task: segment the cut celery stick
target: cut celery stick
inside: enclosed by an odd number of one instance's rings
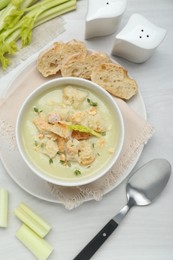
[[[21,203],[14,211],[15,215],[25,224],[29,227],[42,238],[46,236],[49,231],[50,231],[51,227],[49,224],[38,215],[30,208],[23,203]]]
[[[50,230],[51,228],[50,224],[49,224],[42,218],[37,214],[29,207],[25,204],[23,203],[22,203],[19,205],[21,209],[22,209],[29,215],[38,222],[41,224],[39,225],[42,225],[45,229]]]
[[[0,227],[7,227],[8,223],[8,191],[2,188],[0,190]]]
[[[48,232],[45,228],[36,221],[31,217],[24,211],[19,207],[14,210],[15,215],[24,223],[34,231],[38,235],[43,238]]]
[[[34,27],[36,27],[41,24],[47,21],[63,14],[71,11],[76,9],[77,8],[76,1],[77,0],[70,0],[72,1],[68,1],[56,6],[53,8],[51,8],[44,11],[46,12],[41,13],[38,17],[35,23]]]
[[[40,237],[33,231],[27,226],[24,223],[16,233],[16,236],[39,260],[46,260],[52,252],[53,251],[53,247],[44,239]]]

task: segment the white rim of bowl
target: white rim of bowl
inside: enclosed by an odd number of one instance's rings
[[[50,183],[57,185],[69,187],[79,186],[83,185],[88,184],[95,181],[103,176],[110,171],[113,166],[117,160],[118,159],[123,147],[124,139],[124,122],[122,114],[115,100],[107,91],[100,86],[93,82],[85,79],[74,77],[65,77],[63,78],[56,78],[48,81],[40,85],[33,91],[28,96],[24,101],[18,113],[16,123],[15,131],[17,147],[24,161],[31,170],[34,173],[42,179]],[[109,167],[107,166],[106,165],[107,170],[105,170],[100,174],[97,173],[95,176],[91,177],[91,174],[89,178],[90,179],[78,179],[78,181],[63,181],[62,179],[54,178],[49,176],[44,173],[40,173],[34,166],[26,157],[21,147],[20,132],[19,129],[20,121],[22,117],[24,109],[33,96],[34,96],[42,90],[44,91],[47,87],[48,85],[52,85],[55,81],[56,84],[57,80],[59,82],[64,82],[65,86],[67,84],[77,84],[74,82],[79,82],[78,86],[85,87],[90,90],[94,85],[96,89],[100,91],[106,96],[107,100],[111,101],[111,106],[115,108],[117,112],[118,118],[120,123],[121,135],[121,139],[117,150],[116,151],[116,155],[114,159],[109,163]],[[52,86],[53,89],[56,86]],[[90,84],[86,86],[85,84]],[[81,84],[84,83],[84,85]]]

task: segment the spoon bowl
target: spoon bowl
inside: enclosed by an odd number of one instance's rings
[[[126,190],[128,201],[133,201],[134,205],[140,206],[149,205],[160,193],[163,190],[167,183],[169,179],[171,171],[171,166],[167,160],[163,159],[156,159],[151,161],[147,164],[140,168],[140,174],[136,174],[134,173],[127,183]]]

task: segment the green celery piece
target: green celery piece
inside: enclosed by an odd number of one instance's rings
[[[9,29],[7,28],[13,28],[19,21],[23,15],[24,14],[24,10],[12,10],[10,14],[4,19],[4,28],[2,29],[7,30]]]
[[[43,12],[48,9],[51,8],[52,8],[66,2],[72,1],[70,0],[55,0],[57,1],[51,0],[42,0],[33,5],[27,8],[26,11],[36,11],[37,14],[39,10],[40,11],[42,11]]]
[[[90,128],[82,125],[68,125],[68,128],[71,130],[75,130],[81,132],[92,134],[94,136],[98,137],[98,138],[102,136],[102,135]]]
[[[14,54],[16,53],[18,49],[17,48],[16,42],[20,37],[20,30],[19,30],[21,25],[21,21],[20,21],[12,28],[8,28],[8,29],[3,31],[0,35],[0,63],[2,64],[2,68],[5,69],[7,68],[10,63],[10,61],[9,57],[6,57],[6,54]],[[30,1],[31,3],[31,0]]]
[[[11,1],[13,5],[17,8],[21,8],[21,6],[24,1],[22,0],[13,0]]]
[[[12,11],[16,9],[14,5],[10,2],[8,5],[3,11],[0,18],[0,32],[4,29],[5,25],[5,20],[6,18],[11,12]]]
[[[31,43],[32,31],[36,26],[35,25],[36,22],[39,18],[39,16],[48,10],[51,9],[53,10],[55,7],[59,7],[62,3],[70,1],[68,0],[56,0],[58,1],[50,0],[44,0],[42,1],[37,3],[26,9],[27,13],[28,12],[22,20],[21,33],[22,45],[23,47],[28,45]],[[49,20],[50,18],[46,19]],[[41,21],[40,25],[42,23]],[[56,15],[57,17],[57,14]]]
[[[38,0],[12,0],[13,5],[18,9],[24,9],[30,6],[36,2]]]
[[[21,18],[21,11],[23,12],[25,8],[29,7],[31,4],[35,2],[35,0],[14,0],[10,1],[6,8],[3,11],[0,18],[0,31],[7,29],[9,24],[13,24],[11,25],[14,26],[14,15],[16,10],[19,11]],[[18,22],[17,18],[17,14],[16,13],[15,21]],[[12,14],[12,16],[10,15]],[[11,19],[10,17],[11,16]]]
[[[26,205],[23,203],[22,203],[14,210],[14,214],[25,224],[31,229],[39,236],[42,238],[46,236],[51,229],[51,226],[37,214],[30,208]]]
[[[17,51],[17,47],[16,42],[12,40],[13,41],[7,42],[8,41],[4,40],[4,37],[0,37],[0,61],[2,65],[2,68],[5,69],[7,68],[10,63],[9,57],[8,59],[5,55],[6,54],[13,54]]]
[[[20,206],[21,209],[23,210],[30,216],[38,222],[39,222],[39,224],[43,226],[47,231],[48,232],[49,232],[51,228],[50,224],[49,224],[42,218],[37,214],[29,207],[25,204],[23,203],[21,203]]]
[[[1,54],[1,50],[0,53],[0,61],[2,65],[2,67],[4,70],[7,69],[8,65],[10,64],[10,60],[3,55],[5,54]]]
[[[10,0],[1,0],[0,3],[0,10],[4,9],[8,4],[9,4]]]
[[[4,31],[0,36],[0,62],[2,65],[2,69],[6,69],[10,63],[9,57],[6,57],[6,54],[9,54],[7,50],[11,49],[8,45],[16,47],[12,49],[14,54],[17,49],[15,42],[19,39],[21,38],[23,47],[29,44],[30,44],[32,36],[32,29],[41,24],[47,21],[65,13],[76,9],[76,0],[60,0],[56,1],[52,0],[43,0],[38,3],[34,4],[26,9],[28,13],[24,15],[14,27],[10,29]],[[30,5],[36,1],[37,0],[24,0],[22,7],[30,6]],[[9,10],[9,6],[13,5],[11,3],[7,6]],[[2,24],[1,25],[2,20],[0,20],[0,29]],[[40,3],[42,3],[42,9],[40,4]],[[4,16],[4,11],[3,14]],[[28,27],[26,26],[29,25]]]
[[[5,189],[1,188],[0,191],[0,227],[7,227],[8,223],[8,191]]]
[[[23,21],[21,28],[21,32],[20,32],[22,43],[22,47],[29,45],[31,42],[32,35],[32,31],[34,27],[34,25],[36,18],[34,17],[25,16],[22,21]]]
[[[4,46],[4,52],[9,54],[13,54],[17,51],[17,47],[15,42],[13,41],[8,44],[9,45]]]
[[[34,232],[28,227],[27,227],[24,223],[16,233],[16,236],[39,260],[46,260],[52,252],[53,250],[53,248],[45,239],[41,238]]]
[[[76,0],[70,0],[72,1],[67,1],[64,3],[53,8],[47,10],[39,16],[35,24],[35,27],[45,22],[54,18],[63,14],[71,11],[76,9],[77,5],[76,7]]]

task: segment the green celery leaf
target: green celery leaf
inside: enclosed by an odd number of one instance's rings
[[[92,135],[97,137],[101,137],[101,134],[97,132],[90,128],[83,125],[68,125],[68,128],[71,130],[75,130],[81,132],[92,134]]]
[[[15,54],[17,51],[18,50],[17,47],[16,43],[13,41],[8,43],[7,43],[4,48],[5,52],[5,53],[10,54]]]
[[[0,53],[0,62],[2,65],[2,67],[4,70],[7,69],[8,65],[10,64],[10,60]]]
[[[23,47],[29,45],[31,42],[32,34],[32,30],[34,26],[35,20],[35,18],[34,17],[30,17],[26,16],[23,18],[23,22],[21,28],[21,33],[22,45]]]
[[[2,37],[0,39],[0,63],[2,64],[2,68],[5,69],[7,68],[10,63],[10,60],[6,57],[4,56],[7,54],[13,54],[17,51],[17,47],[15,42],[13,41],[12,41],[8,43],[4,41]]]
[[[4,19],[4,29],[7,30],[8,28],[12,28],[17,24],[24,13],[24,11],[22,10],[12,10],[10,14]]]
[[[23,2],[23,0],[12,0],[12,4],[17,8],[20,8]]]

